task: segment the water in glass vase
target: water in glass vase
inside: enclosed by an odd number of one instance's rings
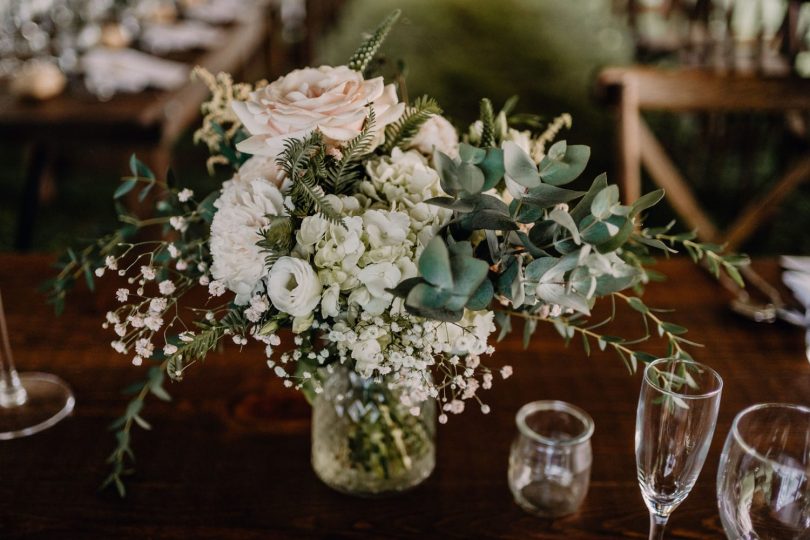
[[[400,392],[395,388],[390,388],[387,379],[367,379],[346,368],[337,368],[327,377],[321,393],[316,396],[313,405],[312,432],[312,465],[319,478],[330,487],[347,494],[373,497],[405,491],[418,485],[429,477],[435,466],[435,442],[436,408],[433,399],[420,404],[420,415],[414,415],[400,400]]]

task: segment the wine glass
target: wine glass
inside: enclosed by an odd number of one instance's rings
[[[654,361],[645,368],[638,405],[635,436],[635,447],[638,479],[644,500],[650,512],[650,540],[661,539],[669,516],[689,494],[704,464],[716,423],[722,388],[722,379],[712,368],[690,360],[666,358]]]
[[[722,523],[728,539],[810,539],[810,408],[798,405],[767,403],[752,406],[737,414],[726,440],[719,466],[717,480],[717,498]]]
[[[34,372],[17,373],[13,360],[3,306],[2,295],[0,295],[0,358],[0,440],[7,440],[31,435],[54,425],[71,413],[76,403],[71,389],[59,378],[51,374]]]

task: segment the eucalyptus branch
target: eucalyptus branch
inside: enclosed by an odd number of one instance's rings
[[[661,242],[666,250],[666,243],[670,246],[682,245],[694,262],[704,262],[712,274],[719,278],[721,270],[725,271],[732,280],[740,287],[744,287],[744,282],[738,269],[751,263],[749,257],[743,254],[724,254],[724,246],[712,243],[703,243],[695,241],[696,236],[695,232],[689,232],[677,234],[669,234],[668,231],[672,224],[662,230],[646,229],[641,232],[641,236],[636,238],[641,242],[654,247],[660,247],[644,239]]]
[[[629,306],[640,313],[649,334],[649,321],[655,326],[660,337],[665,338],[668,344],[668,355],[672,357],[690,359],[691,355],[683,349],[683,344],[686,344],[697,347],[703,347],[702,344],[686,339],[681,336],[688,331],[685,327],[669,322],[663,320],[654,313],[652,309],[645,305],[641,299],[637,297],[628,296],[620,292],[615,292],[611,295],[624,301]]]
[[[134,456],[130,444],[131,434],[133,423],[146,430],[151,430],[151,425],[139,415],[149,392],[164,401],[170,401],[171,397],[162,386],[164,379],[164,371],[168,361],[164,359],[160,364],[149,368],[147,378],[143,381],[132,386],[127,390],[137,392],[129,403],[123,415],[111,424],[110,428],[116,431],[117,446],[107,460],[111,466],[112,470],[99,489],[103,489],[114,484],[120,497],[125,497],[126,489],[122,477],[131,474],[134,470],[127,468],[128,461],[134,461]]]
[[[546,317],[516,310],[509,310],[507,315],[514,316],[528,320],[553,324],[568,343],[575,333],[581,335],[586,354],[590,355],[590,343],[587,338],[595,339],[601,351],[608,347],[612,348],[625,363],[632,374],[637,368],[637,359],[648,361],[647,357],[651,355],[627,347],[624,338],[597,333],[586,327],[574,324],[570,318],[564,317]]]

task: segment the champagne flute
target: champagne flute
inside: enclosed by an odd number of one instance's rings
[[[695,483],[705,461],[716,423],[722,388],[722,379],[712,368],[690,360],[666,358],[654,361],[645,368],[638,405],[635,436],[635,447],[638,479],[644,501],[650,512],[650,540],[663,538],[668,517],[688,495]]]
[[[53,426],[71,413],[75,404],[73,393],[66,383],[54,375],[46,373],[32,372],[17,373],[11,351],[10,338],[6,322],[2,299],[0,294],[0,404],[0,440],[9,440],[31,435]]]
[[[810,408],[798,405],[768,403],[748,407],[736,416],[726,440],[717,475],[717,498],[722,523],[728,539],[810,539]]]

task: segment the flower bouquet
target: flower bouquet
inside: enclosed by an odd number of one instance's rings
[[[121,307],[107,314],[104,325],[116,334],[111,346],[137,366],[148,365],[145,379],[131,388],[135,396],[114,426],[118,443],[109,460],[113,469],[107,481],[124,493],[123,477],[131,460],[130,436],[133,426],[150,427],[140,414],[147,394],[169,400],[163,379],[181,380],[190,367],[226,341],[242,348],[253,340],[264,345],[268,368],[288,386],[302,390],[313,405],[312,464],[323,482],[343,492],[370,495],[407,489],[424,480],[435,467],[434,427],[472,404],[487,414],[485,391],[513,372],[508,365],[493,373],[484,360],[494,352],[493,333],[508,334],[513,318],[522,319],[526,346],[539,323],[551,323],[566,341],[579,336],[588,352],[591,345],[614,350],[632,371],[654,358],[621,337],[602,335],[589,317],[598,298],[628,305],[668,343],[670,356],[688,357],[684,328],[663,320],[632,292],[658,275],[647,269],[653,250],[669,254],[678,244],[717,273],[724,269],[735,280],[745,257],[721,255],[721,246],[698,244],[691,235],[641,227],[641,214],[664,196],[661,190],[647,194],[630,205],[620,204],[618,188],[600,174],[585,192],[566,188],[585,171],[590,149],[555,139],[572,121],[566,114],[545,125],[536,117],[512,115],[513,101],[496,114],[489,100],[481,100],[480,117],[461,138],[431,97],[401,103],[397,86],[373,75],[375,53],[398,16],[395,12],[365,41],[345,66],[299,69],[271,83],[234,84],[228,75],[197,72],[213,91],[197,138],[211,149],[210,167],[231,167],[233,177],[202,198],[178,184],[172,173],[160,180],[133,156],[131,177],[124,178],[114,198],[159,192],[152,218],[138,218],[119,206],[122,228],[76,252],[70,249],[51,288],[51,299],[60,310],[69,287],[84,275],[89,284],[108,271],[127,277],[130,286],[116,291]],[[185,294],[206,287],[209,301],[199,309],[185,305]],[[141,229],[158,227],[164,236],[160,241],[136,241]]]

